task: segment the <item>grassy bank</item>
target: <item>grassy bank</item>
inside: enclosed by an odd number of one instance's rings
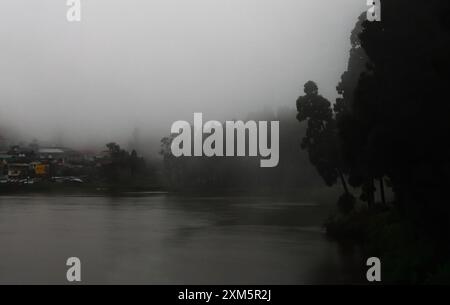
[[[382,264],[382,277],[383,283],[394,284],[450,284],[450,257],[442,251],[443,246],[425,234],[418,233],[412,222],[405,221],[400,212],[396,208],[370,210],[366,208],[360,208],[346,215],[338,213],[329,218],[326,224],[327,234],[332,238],[344,243],[356,243],[360,246],[365,257],[380,257]]]

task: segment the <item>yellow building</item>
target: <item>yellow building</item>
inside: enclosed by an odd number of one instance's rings
[[[49,171],[48,170],[49,166],[44,164],[36,164],[34,168],[35,170],[35,174],[38,176],[43,176],[47,175]]]

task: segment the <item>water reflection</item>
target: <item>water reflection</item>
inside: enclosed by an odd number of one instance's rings
[[[68,257],[77,256],[82,260],[82,279],[84,283],[196,284],[302,284],[356,282],[358,278],[355,268],[359,263],[354,251],[345,251],[325,238],[321,224],[329,212],[328,208],[314,204],[252,197],[179,197],[162,194],[139,196],[129,194],[125,197],[110,197],[81,196],[77,197],[43,196],[0,197],[0,283],[65,283],[66,266],[65,261]]]

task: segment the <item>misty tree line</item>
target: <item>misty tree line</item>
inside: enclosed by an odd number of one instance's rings
[[[266,109],[248,115],[244,121],[252,120],[259,121],[280,121],[279,143],[280,147],[280,162],[276,168],[260,168],[259,158],[247,157],[181,157],[177,158],[173,156],[170,147],[174,136],[164,137],[161,141],[161,149],[160,153],[163,158],[163,173],[162,178],[165,185],[169,188],[175,190],[190,190],[203,192],[208,191],[241,191],[275,193],[292,192],[299,188],[308,188],[320,185],[320,179],[307,159],[307,155],[298,149],[298,135],[305,131],[305,127],[299,125],[295,118],[294,109],[290,108],[281,108],[275,113]],[[248,148],[248,136],[246,145]]]
[[[111,142],[106,145],[108,154],[109,154],[106,162],[102,162],[99,172],[100,176],[107,182],[111,184],[117,184],[126,185],[133,182],[134,180],[146,178],[151,172],[146,161],[138,155],[137,151],[133,149],[131,153],[121,148],[118,144]]]
[[[351,47],[348,69],[343,75],[337,89],[340,96],[333,105],[319,94],[317,85],[312,81],[305,84],[305,94],[297,100],[298,121],[307,121],[308,127],[301,146],[308,152],[310,160],[326,183],[332,185],[340,181],[345,193],[339,201],[342,209],[347,212],[353,209],[354,198],[346,183],[361,190],[361,198],[371,207],[375,206],[374,194],[379,191],[382,205],[386,205],[385,186],[391,187],[395,195],[393,205],[422,231],[431,232],[430,236],[448,239],[450,235],[450,210],[448,190],[450,186],[450,104],[448,100],[448,90],[450,83],[450,1],[434,0],[414,5],[405,0],[385,1],[382,7],[383,22],[368,22],[362,14],[351,34]]]

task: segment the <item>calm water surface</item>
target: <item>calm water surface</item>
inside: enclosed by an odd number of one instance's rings
[[[302,284],[355,282],[360,264],[353,251],[349,251],[326,239],[322,225],[330,210],[325,207],[306,202],[302,203],[257,197],[180,197],[165,195],[137,196],[131,195],[123,197],[55,196],[26,196],[0,197],[0,283],[66,283],[66,261],[68,257],[80,257],[82,264],[82,282],[93,284]]]

